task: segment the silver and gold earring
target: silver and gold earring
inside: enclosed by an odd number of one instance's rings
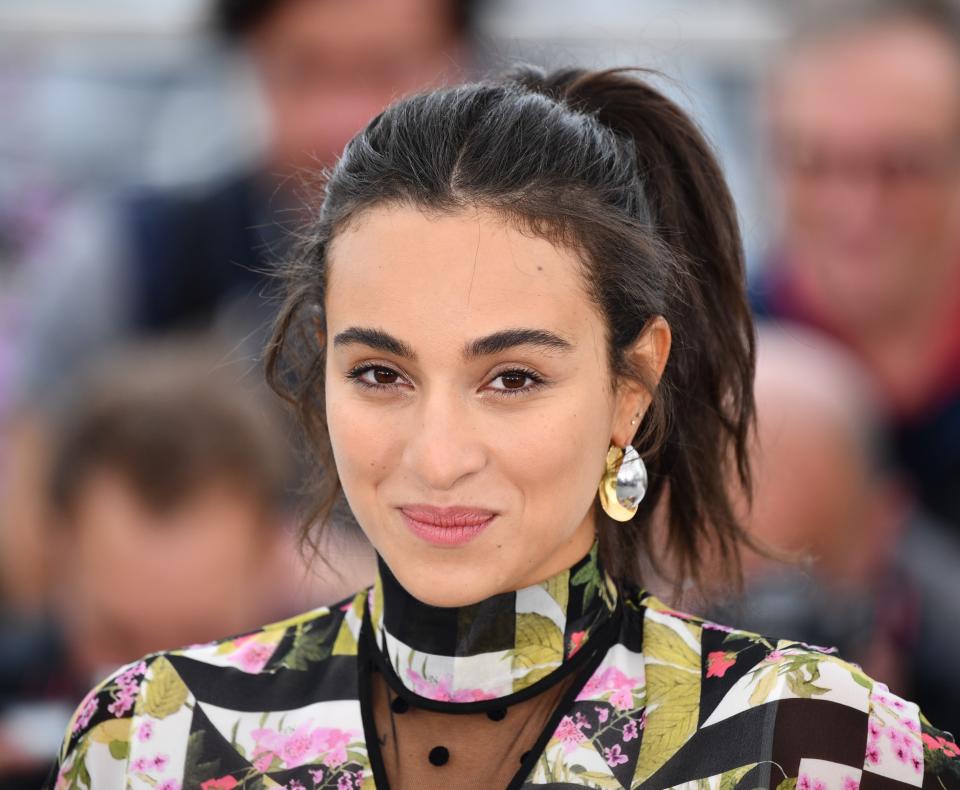
[[[648,482],[646,466],[635,448],[629,444],[622,449],[612,444],[606,458],[606,469],[599,486],[600,503],[606,513],[615,520],[625,522],[633,518],[646,491]]]

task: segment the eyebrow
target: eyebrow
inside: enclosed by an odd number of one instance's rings
[[[573,346],[569,341],[554,333],[546,330],[538,329],[517,328],[499,331],[470,342],[464,347],[463,356],[467,359],[471,359],[494,354],[519,346],[532,346],[547,350],[566,352],[572,350]]]
[[[573,349],[572,343],[557,334],[544,329],[516,328],[496,332],[469,342],[465,346],[462,353],[465,359],[474,359],[499,353],[520,346],[531,346],[547,350],[567,352]],[[343,346],[353,344],[360,344],[404,358],[412,360],[416,360],[416,355],[409,345],[380,329],[363,327],[350,327],[334,336],[333,346]]]
[[[416,355],[409,346],[381,329],[358,327],[350,327],[335,336],[333,343],[334,347],[355,344],[360,344],[401,357],[412,360],[416,360]]]

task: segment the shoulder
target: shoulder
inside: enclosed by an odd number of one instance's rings
[[[90,691],[77,708],[69,724],[52,780],[56,788],[88,787],[107,788],[126,786],[125,778],[131,771],[139,775],[162,774],[164,768],[139,755],[138,744],[149,744],[153,749],[183,747],[190,734],[195,705],[210,694],[239,689],[242,694],[258,688],[266,699],[271,696],[274,680],[289,686],[289,673],[315,678],[332,656],[356,655],[359,632],[367,593],[366,589],[337,604],[321,608],[229,638],[150,655],[118,669]]]
[[[859,787],[901,785],[960,789],[960,751],[951,735],[933,728],[913,703],[903,699],[828,648],[750,633],[672,610],[649,595],[634,600],[635,629],[642,626],[648,732],[663,730],[665,737],[679,739],[679,728],[685,743],[752,743],[750,763],[766,761],[777,767],[778,777],[771,776],[771,788],[785,781],[785,790],[855,790]]]

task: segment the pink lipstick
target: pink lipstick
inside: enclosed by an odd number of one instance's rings
[[[479,508],[459,507],[451,507],[441,508],[424,505],[401,506],[400,511],[407,526],[415,535],[428,542],[440,546],[459,546],[467,543],[476,537],[486,528],[496,515],[493,511]]]

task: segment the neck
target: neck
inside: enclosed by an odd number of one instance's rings
[[[618,601],[615,586],[599,565],[596,543],[579,562],[540,583],[461,607],[435,607],[417,600],[400,585],[384,561],[378,557],[378,573],[371,600],[370,618],[375,640],[394,677],[408,694],[437,702],[465,703],[501,699],[537,686],[545,686],[565,675],[564,669],[610,619]]]

